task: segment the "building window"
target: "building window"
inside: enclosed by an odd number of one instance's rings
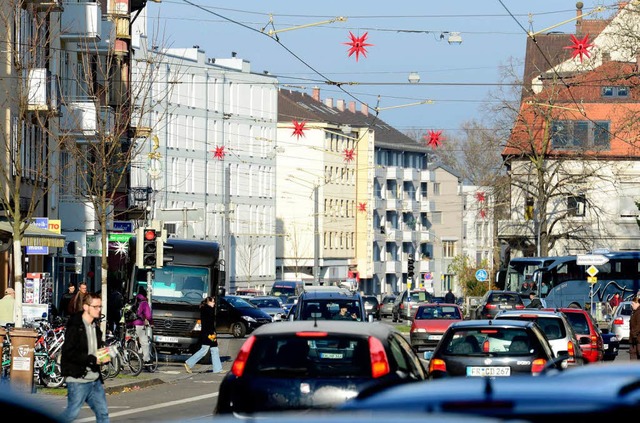
[[[624,86],[606,86],[601,88],[601,97],[628,97],[629,92],[628,87]]]
[[[441,224],[442,222],[442,212],[432,212],[431,217],[431,224]]]
[[[440,195],[440,183],[436,182],[434,182],[433,185],[433,194],[436,195]]]
[[[551,134],[552,148],[557,149],[593,148],[601,150],[608,150],[610,147],[610,142],[609,121],[552,121],[551,126]]]
[[[586,199],[584,195],[576,195],[567,197],[567,212],[568,216],[585,216],[586,203]]]
[[[455,241],[443,241],[443,257],[446,258],[453,258],[455,255]]]

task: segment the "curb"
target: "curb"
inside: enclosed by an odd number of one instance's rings
[[[105,386],[104,389],[106,394],[108,395],[123,392],[129,392],[129,391],[166,383],[162,379],[158,378],[152,378],[150,379],[138,380],[109,387]]]

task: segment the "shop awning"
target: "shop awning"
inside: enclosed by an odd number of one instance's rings
[[[22,241],[22,246],[35,246],[58,247],[64,247],[65,236],[45,229],[40,228],[32,224],[30,224],[26,229]],[[13,235],[13,228],[11,223],[7,221],[0,221],[0,232],[4,232]]]

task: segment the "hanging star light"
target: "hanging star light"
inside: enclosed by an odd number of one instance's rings
[[[365,42],[369,32],[365,32],[361,37],[356,37],[350,30],[349,35],[351,41],[343,43],[343,44],[351,46],[348,52],[348,57],[350,57],[355,53],[357,62],[359,59],[359,55],[362,54],[365,58],[367,52],[366,47],[374,45]]]
[[[485,219],[487,215],[487,213],[485,209],[480,209],[479,211],[479,215],[481,219]]]
[[[124,242],[116,241],[113,245],[113,249],[116,255],[121,255],[125,256],[128,255],[128,243]]]
[[[434,149],[441,145],[443,139],[442,134],[442,130],[438,131],[429,130],[428,134],[423,136],[423,140],[424,139],[427,141],[427,145],[432,147]]]
[[[367,203],[358,203],[358,211],[362,212],[366,212]]]
[[[571,34],[571,39],[572,45],[563,47],[566,49],[573,49],[572,54],[572,58],[579,56],[581,64],[583,60],[583,56],[590,57],[590,52],[587,50],[595,45],[589,42],[589,34],[585,35],[585,37],[579,40],[575,35]]]
[[[221,160],[224,158],[225,153],[224,149],[226,148],[223,146],[216,146],[215,150],[210,151],[214,153],[214,155],[213,157],[218,159]]]
[[[476,200],[479,202],[485,202],[486,198],[485,193],[483,192],[477,192],[476,195]]]
[[[292,122],[294,126],[292,136],[297,136],[298,140],[301,136],[305,136],[304,131],[308,128],[305,128],[306,121],[298,122],[300,121],[294,120]]]
[[[350,162],[354,160],[355,156],[355,154],[354,149],[345,149],[344,152],[345,156],[345,160],[346,162]]]

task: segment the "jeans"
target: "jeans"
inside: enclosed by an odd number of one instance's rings
[[[202,358],[206,356],[206,355],[209,350],[211,354],[212,368],[212,373],[218,373],[222,371],[222,366],[219,353],[219,347],[211,347],[208,345],[202,345],[200,349],[191,356],[185,363],[190,369],[194,367]]]
[[[138,337],[142,351],[143,355],[143,361],[148,363],[151,359],[150,354],[150,346],[149,338],[145,329],[145,326],[136,325],[135,328],[137,337]]]
[[[109,423],[109,419],[108,408],[105,391],[102,383],[99,379],[95,381],[86,383],[71,382],[67,382],[67,407],[62,416],[62,420],[66,422],[73,422],[77,417],[85,401],[95,413],[97,423]]]

